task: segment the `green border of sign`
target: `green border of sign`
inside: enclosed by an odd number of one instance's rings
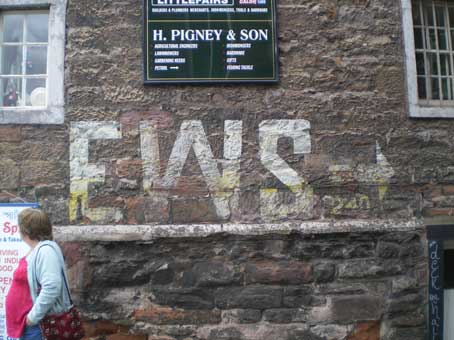
[[[169,84],[174,84],[189,83],[195,84],[200,83],[204,84],[211,83],[277,83],[279,80],[279,61],[277,37],[278,30],[276,16],[276,0],[270,0],[272,3],[271,8],[273,12],[272,15],[272,27],[273,31],[272,34],[273,56],[273,71],[274,77],[264,78],[203,78],[149,78],[148,75],[149,69],[148,65],[149,61],[148,55],[149,51],[148,15],[149,11],[148,4],[150,0],[143,0],[143,21],[142,25],[143,37],[143,44],[142,48],[143,52],[143,73],[144,85]],[[239,21],[237,20],[221,20],[224,21]],[[246,22],[250,22],[253,20],[243,20]],[[211,20],[215,22],[220,20]]]

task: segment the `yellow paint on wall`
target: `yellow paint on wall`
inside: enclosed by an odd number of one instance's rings
[[[77,218],[77,212],[79,204],[79,200],[82,210],[88,200],[88,191],[74,191],[70,193],[69,208],[69,217],[71,222],[74,222]]]

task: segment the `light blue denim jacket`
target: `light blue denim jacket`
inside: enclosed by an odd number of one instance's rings
[[[64,274],[66,278],[66,269],[63,256],[60,248],[57,243],[50,241],[41,241],[26,258],[27,262],[27,277],[33,304],[32,308],[28,315],[29,320],[34,324],[38,324],[45,315],[64,312],[70,309],[71,304],[63,278]]]

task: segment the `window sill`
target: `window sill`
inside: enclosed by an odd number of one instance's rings
[[[410,105],[410,117],[417,118],[449,118],[454,119],[454,106],[450,107],[442,106],[435,106],[431,107],[423,106],[416,104],[412,104],[414,105]]]
[[[6,109],[4,108],[0,109],[0,124],[64,124],[64,111],[63,107],[49,107],[47,108],[10,108]]]

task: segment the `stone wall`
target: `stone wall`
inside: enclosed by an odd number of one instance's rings
[[[68,0],[65,75],[65,124],[57,126],[9,125],[0,127],[0,202],[38,201],[58,225],[118,225],[127,226],[165,224],[191,228],[200,223],[233,223],[238,230],[245,230],[244,224],[281,224],[305,220],[390,220],[410,221],[416,218],[454,215],[454,121],[437,119],[409,120],[406,107],[400,2],[388,0],[281,0],[277,1],[281,81],[276,85],[142,86],[142,0]],[[390,231],[383,222],[383,231],[321,234],[317,232],[247,236],[221,234],[196,238],[164,238],[147,241],[111,242],[73,240],[64,244],[77,297],[87,322],[88,336],[119,340],[150,340],[349,339],[423,339],[426,331],[426,248],[424,231]]]
[[[170,238],[128,242],[66,242],[64,246],[77,300],[90,320],[87,324],[88,336],[97,339],[118,340],[209,340],[259,340],[336,339],[340,340],[383,339],[421,340],[426,338],[426,265],[422,230],[392,233],[380,232],[315,234],[290,233],[286,235],[272,234],[261,236],[236,236],[224,234],[202,238]]]

